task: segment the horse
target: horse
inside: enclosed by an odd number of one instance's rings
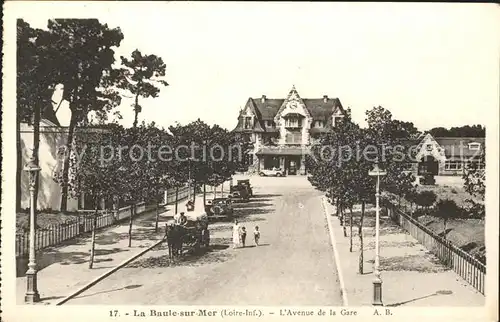
[[[184,227],[174,224],[170,224],[172,225],[166,224],[166,230],[165,234],[167,241],[168,248],[169,254],[169,259],[173,259],[175,257],[182,255],[183,241],[183,237],[185,233]]]

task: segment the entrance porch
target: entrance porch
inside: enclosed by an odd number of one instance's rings
[[[256,154],[259,160],[259,164],[258,171],[262,170],[267,169],[277,168],[284,169],[286,175],[306,175],[305,160],[305,156],[306,152],[299,148],[282,148],[280,149],[267,149]]]

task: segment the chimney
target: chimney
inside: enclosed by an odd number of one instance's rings
[[[326,103],[328,100],[328,96],[326,95],[323,96],[323,101]]]
[[[266,99],[266,95],[262,95],[261,102],[264,103],[265,103]]]

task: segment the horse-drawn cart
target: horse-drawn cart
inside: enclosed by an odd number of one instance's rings
[[[166,234],[169,250],[169,256],[171,257],[182,254],[184,247],[188,246],[187,249],[195,252],[199,250],[203,247],[208,248],[210,243],[210,235],[208,227],[208,215],[204,212],[186,212],[187,222],[183,225],[177,224],[180,214],[174,215],[174,219],[167,223]]]

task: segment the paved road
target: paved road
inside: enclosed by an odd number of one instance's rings
[[[246,248],[236,249],[229,247],[231,240],[231,223],[211,224],[212,250],[200,256],[188,258],[173,264],[168,261],[165,247],[150,252],[68,303],[69,304],[100,304],[207,305],[342,305],[334,261],[326,224],[318,192],[314,191],[304,177],[272,178],[252,178],[251,182],[256,196],[250,203],[242,205],[235,211],[249,232],[258,224],[262,231],[261,246],[255,247],[252,240]]]

